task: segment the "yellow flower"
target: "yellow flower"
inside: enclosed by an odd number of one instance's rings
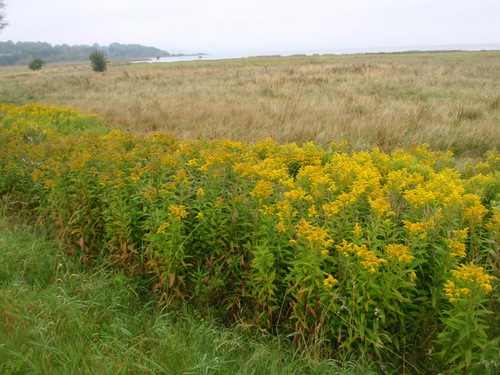
[[[310,207],[308,211],[308,217],[318,217],[318,213],[315,206],[314,205]]]
[[[450,280],[448,280],[445,284],[443,289],[444,289],[446,295],[449,298],[450,302],[457,302],[460,297],[463,296],[470,296],[471,294],[470,290],[467,288],[458,288],[454,282]]]
[[[363,228],[356,222],[354,229],[352,232],[357,236],[361,236],[363,232]]]
[[[438,196],[436,192],[423,187],[419,185],[415,189],[411,190],[407,190],[404,194],[405,199],[412,204],[414,208],[418,208],[425,205],[430,202],[438,198]]]
[[[328,235],[328,230],[317,227],[312,225],[307,221],[305,219],[301,219],[296,227],[298,230],[298,236],[305,238],[313,245],[318,245],[325,248],[332,244],[334,240],[327,239]]]
[[[386,252],[389,257],[392,258],[398,259],[399,261],[407,264],[411,262],[415,257],[411,255],[408,246],[406,246],[399,244],[388,244],[386,247]]]
[[[338,283],[338,280],[336,279],[331,275],[329,275],[323,282],[324,286],[327,288],[332,288],[333,286],[333,284]]]
[[[500,232],[500,207],[493,207],[492,212],[493,210],[493,215],[489,221],[485,226],[486,229],[492,233],[496,233],[498,235]]]
[[[204,214],[201,212],[199,212],[196,216],[195,218],[201,220],[204,218]]]
[[[185,206],[183,205],[174,206],[176,205],[171,205],[168,207],[169,215],[174,217],[176,219],[174,220],[180,221],[185,217],[189,214],[188,213],[185,209]]]
[[[159,234],[163,234],[165,233],[165,229],[170,226],[170,223],[168,222],[163,223],[165,224],[160,225],[160,226],[157,231],[156,233]]]
[[[337,251],[347,257],[352,254],[356,254],[360,260],[360,263],[367,269],[369,273],[375,273],[377,268],[382,264],[387,262],[387,260],[382,258],[377,257],[373,251],[368,250],[367,245],[362,245],[360,246],[353,243],[349,243],[344,239],[340,245],[335,245]]]
[[[454,257],[463,258],[467,257],[466,256],[466,248],[464,244],[454,240],[450,239],[448,245],[448,246],[450,250],[450,255]]]
[[[341,208],[344,208],[355,202],[357,198],[356,197],[355,193],[348,193],[342,192],[337,198],[334,202],[329,202],[321,206],[322,207],[327,216],[330,217],[339,212]]]
[[[194,158],[190,160],[186,163],[187,166],[191,166],[195,167],[199,166],[198,159],[196,158]]]
[[[488,211],[480,202],[480,197],[474,194],[466,194],[463,198],[467,206],[463,211],[463,218],[471,222],[480,222]]]
[[[275,226],[277,230],[279,233],[283,233],[287,230],[285,225],[283,221],[279,220],[281,221]]]
[[[459,280],[466,280],[478,284],[484,292],[488,293],[492,290],[491,281],[497,278],[496,277],[486,274],[483,267],[474,265],[472,262],[468,265],[461,264],[456,270],[452,270],[451,273]]]
[[[413,235],[418,234],[416,233],[421,233],[423,234],[419,237],[424,240],[427,236],[427,230],[432,227],[434,226],[434,221],[432,217],[430,220],[424,223],[422,222],[412,223],[408,221],[404,220],[401,222],[403,222],[403,226]]]
[[[204,196],[205,194],[205,192],[203,188],[199,188],[197,192],[197,196]]]
[[[292,201],[302,201],[300,200],[312,202],[313,201],[313,197],[306,192],[305,190],[300,187],[298,188],[285,193],[285,198],[286,198]]]
[[[255,187],[251,193],[249,194],[253,197],[269,198],[273,193],[272,184],[272,183],[273,182],[260,180],[261,181],[258,181]]]
[[[391,206],[386,196],[381,196],[374,199],[369,198],[369,203],[372,208],[375,212],[378,217],[394,215],[394,211],[390,211]]]

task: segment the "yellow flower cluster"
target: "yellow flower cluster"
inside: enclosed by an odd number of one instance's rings
[[[489,221],[485,226],[491,233],[496,233],[498,237],[499,235],[500,237],[500,207],[494,207],[493,210],[493,214]]]
[[[464,244],[460,242],[450,239],[448,245],[450,251],[450,255],[453,257],[460,258],[464,258],[467,256],[465,244]]]
[[[336,279],[331,275],[330,275],[323,281],[323,285],[327,288],[332,288],[335,283],[338,283],[338,280]]]
[[[408,221],[404,220],[402,221],[403,223],[404,228],[405,228],[413,235],[418,234],[416,233],[421,233],[423,234],[419,237],[424,240],[427,236],[427,231],[428,229],[433,227],[434,226],[434,222],[432,219],[427,222],[422,222],[412,223]]]
[[[445,284],[443,289],[444,289],[446,296],[448,296],[450,302],[456,302],[463,296],[470,296],[471,294],[470,290],[467,288],[458,288],[454,282],[450,280],[448,280]]]
[[[337,251],[347,257],[353,254],[356,254],[360,260],[360,263],[367,269],[369,273],[375,273],[379,266],[387,262],[387,260],[382,258],[377,257],[373,251],[368,250],[367,245],[362,245],[360,246],[353,243],[350,243],[343,239],[340,245],[335,245]]]
[[[483,291],[487,293],[491,291],[492,287],[491,283],[496,277],[489,275],[485,273],[484,267],[481,266],[477,266],[472,263],[468,265],[462,264],[456,270],[452,270],[451,273],[459,280],[466,280],[474,283],[479,285]]]
[[[390,211],[391,205],[386,196],[380,196],[374,199],[370,198],[369,203],[372,208],[375,212],[378,217],[386,216],[390,216],[396,214],[392,211]]]
[[[357,252],[358,259],[361,259],[360,263],[367,269],[369,273],[375,273],[378,268],[381,264],[387,263],[387,260],[382,258],[377,257],[373,251],[369,251],[364,244]]]
[[[158,228],[156,233],[159,234],[163,234],[165,233],[165,229],[169,227],[170,225],[170,223],[169,222],[165,222],[165,223],[159,226],[159,228]]]
[[[476,223],[481,221],[488,211],[485,207],[481,204],[479,196],[472,194],[466,194],[463,196],[463,200],[465,207],[463,210],[463,214],[464,219],[472,223]]]
[[[410,252],[408,246],[406,246],[399,244],[388,244],[386,247],[386,251],[387,255],[391,258],[397,259],[401,262],[408,264],[412,262],[415,258]]]
[[[180,221],[188,215],[188,213],[185,209],[185,206],[183,205],[177,205],[179,206],[173,205],[169,205],[168,210],[170,216],[173,216],[176,221]]]
[[[251,197],[269,198],[273,193],[272,182],[269,181],[259,180],[256,185],[252,192],[250,192]]]
[[[333,243],[333,240],[327,239],[328,235],[328,230],[315,226],[311,225],[311,223],[304,219],[301,219],[296,227],[298,231],[297,235],[308,240],[312,246],[318,246],[325,249]]]
[[[311,202],[313,201],[313,197],[306,192],[302,187],[298,187],[298,188],[285,193],[285,198],[290,200],[291,201],[306,201]]]
[[[358,237],[362,235],[363,233],[363,229],[359,224],[357,221],[355,224],[354,230],[352,232]]]

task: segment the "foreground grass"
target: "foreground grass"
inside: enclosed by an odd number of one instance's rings
[[[5,374],[119,374],[153,373],[160,374],[369,374],[376,373],[360,361],[316,361],[305,353],[298,354],[283,337],[250,336],[237,327],[222,328],[213,318],[202,318],[193,312],[158,307],[145,282],[115,272],[105,267],[90,268],[80,263],[57,244],[42,238],[31,226],[22,224],[23,220],[8,218],[4,214],[0,216],[0,373]]]
[[[136,132],[166,131],[181,139],[206,138],[227,138],[239,141],[256,141],[270,136],[280,143],[313,141],[321,146],[346,140],[357,150],[379,147],[388,152],[426,142],[435,150],[452,150],[456,155],[468,157],[483,156],[498,145],[500,137],[500,98],[498,91],[500,80],[500,51],[350,55],[340,56],[295,56],[284,58],[260,58],[220,61],[200,61],[165,64],[115,64],[104,74],[92,73],[88,64],[51,65],[38,72],[29,72],[28,67],[0,67],[0,101],[21,105],[30,102],[43,102],[80,108],[100,114],[108,124],[120,125]]]

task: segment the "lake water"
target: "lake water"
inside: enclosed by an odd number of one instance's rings
[[[500,43],[494,44],[476,44],[454,45],[417,46],[397,47],[380,47],[364,48],[342,49],[327,49],[323,50],[264,52],[243,53],[211,54],[200,55],[178,56],[161,57],[160,59],[153,58],[141,61],[136,61],[136,63],[144,62],[153,63],[162,63],[186,61],[205,60],[219,60],[245,58],[260,56],[281,56],[304,55],[312,55],[317,54],[322,55],[329,54],[338,55],[364,53],[383,53],[413,51],[448,51],[457,50],[470,51],[493,50],[500,50]]]

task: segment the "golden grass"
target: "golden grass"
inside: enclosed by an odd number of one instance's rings
[[[325,145],[346,140],[357,150],[377,146],[387,151],[428,142],[433,149],[450,150],[462,156],[480,156],[500,144],[500,51],[456,52],[321,56],[299,56],[284,58],[262,58],[220,61],[201,61],[165,64],[114,64],[104,73],[93,73],[88,64],[49,65],[40,72],[31,72],[26,68],[0,67],[0,101],[17,104],[39,102],[76,107],[98,113],[110,124],[118,125],[136,132],[167,131],[182,139],[222,137],[243,141],[254,141],[269,137],[281,142],[313,142]]]

